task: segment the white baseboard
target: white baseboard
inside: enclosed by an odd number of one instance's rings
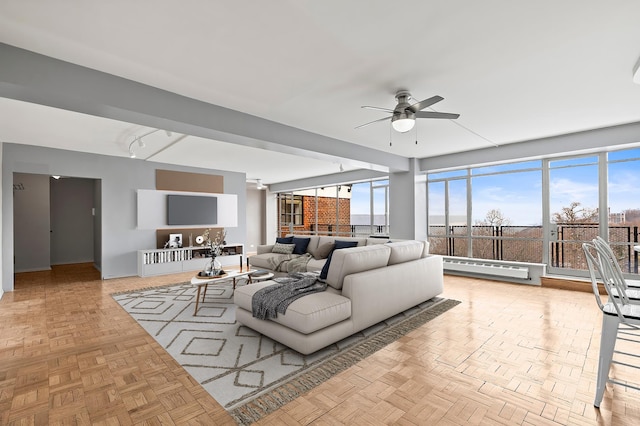
[[[51,267],[47,267],[49,268],[31,268],[16,270],[18,269],[14,270],[14,273],[33,272],[44,271],[51,270]]]

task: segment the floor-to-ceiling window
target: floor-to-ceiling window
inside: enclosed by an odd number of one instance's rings
[[[569,270],[586,270],[587,266],[582,249],[582,243],[591,240],[600,234],[599,211],[599,164],[604,158],[597,155],[591,155],[583,157],[574,157],[548,161],[549,185],[549,227],[550,231],[549,252],[550,260],[549,265],[551,272],[561,272],[560,269]]]
[[[531,262],[542,262],[541,161],[486,167],[471,168],[434,174],[430,174],[428,179],[429,239],[432,246],[430,250],[434,253],[452,256],[502,260],[517,260]]]
[[[618,259],[619,264],[624,272],[638,274],[638,252],[633,249],[639,244],[638,231],[640,224],[640,149],[612,152],[608,154],[607,182],[608,204],[608,235],[609,241]]]
[[[640,187],[635,183],[640,181],[640,148],[620,151],[522,162],[483,167],[474,167],[429,174],[427,182],[428,233],[432,252],[445,255],[501,260],[546,263],[552,273],[583,274],[587,270],[580,244],[599,236],[608,237],[617,253],[621,266],[625,272],[638,273],[638,253],[633,249],[638,243],[638,227],[640,223]]]
[[[471,169],[471,203],[473,220],[471,229],[473,258],[532,262],[537,263],[542,262],[542,208],[541,161],[530,161],[489,167],[480,167]]]
[[[389,236],[389,199],[388,180],[375,180],[364,182],[343,184],[282,193],[278,193],[279,224],[280,234],[285,235],[291,233],[315,235],[352,236]]]

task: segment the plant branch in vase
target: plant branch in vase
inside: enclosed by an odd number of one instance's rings
[[[204,275],[213,276],[221,275],[223,273],[221,264],[216,258],[221,255],[226,236],[226,230],[216,232],[215,236],[211,235],[210,229],[207,229],[203,234],[204,245],[208,248],[209,253],[206,255],[211,257],[211,261],[205,266]]]

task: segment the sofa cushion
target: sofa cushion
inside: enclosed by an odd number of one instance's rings
[[[280,324],[304,334],[308,334],[349,318],[351,314],[351,301],[345,297],[329,291],[320,292],[301,297],[290,304],[287,309],[285,314],[278,314],[277,318],[269,320]],[[234,302],[237,306],[250,312],[252,308],[252,297],[258,290],[276,283],[272,281],[265,281],[259,283],[238,287],[234,293]]]
[[[278,243],[276,242],[273,247],[272,252],[272,253],[283,254],[292,254],[295,248],[295,244],[286,244]]]
[[[295,237],[296,236],[292,237],[292,242],[295,246],[294,251],[293,249],[293,254],[297,254],[301,255],[306,253],[310,240],[310,238],[305,238]]]
[[[384,244],[389,242],[391,241],[387,238],[374,238],[370,237],[366,239],[366,245]]]
[[[291,236],[286,236],[288,237],[280,237],[276,238],[276,243],[287,244],[291,244],[293,239]]]
[[[380,244],[367,246],[349,248],[341,250],[333,250],[332,255],[331,264],[329,268],[326,281],[328,285],[338,290],[342,289],[344,277],[350,274],[387,266],[391,250],[387,244]]]
[[[357,241],[348,241],[336,240],[334,244],[334,249],[330,252],[322,269],[319,277],[321,280],[325,280],[327,278],[328,270],[329,269],[333,253],[336,250],[348,248],[356,247],[358,243]]]
[[[318,247],[323,244],[329,242],[335,242],[336,240],[347,241],[356,241],[358,244],[358,246],[362,246],[366,245],[367,241],[367,238],[353,237],[347,237],[323,236],[319,236],[319,238]]]
[[[313,258],[308,261],[307,266],[306,268],[307,272],[317,272],[321,271],[326,262],[326,259],[313,259]]]
[[[355,247],[359,245],[358,241],[352,240],[336,240],[334,244],[334,250],[348,248]]]
[[[391,265],[397,264],[419,259],[422,257],[424,246],[423,242],[419,241],[412,240],[408,241],[400,241],[386,244],[391,250],[388,264]]]
[[[311,239],[307,247],[307,253],[309,253],[313,256],[315,257],[315,253],[317,248],[318,248],[319,236],[314,236],[312,235],[307,237]]]
[[[335,246],[335,244],[330,242],[327,242],[318,247],[313,254],[314,258],[318,260],[322,259],[326,259],[333,250]]]
[[[428,256],[429,255],[429,251],[430,245],[429,241],[426,240],[422,242],[424,243],[424,244],[422,256],[423,258]]]

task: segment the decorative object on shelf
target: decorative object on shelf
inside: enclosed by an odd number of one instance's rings
[[[208,263],[203,271],[206,276],[217,276],[221,274],[222,268],[220,261],[216,258],[221,255],[226,236],[226,230],[218,231],[213,239],[210,233],[210,229],[207,229],[202,236],[205,245],[209,250],[209,255],[212,261]]]
[[[202,245],[204,242],[204,237],[201,235],[197,236],[196,235],[196,240],[195,238],[196,244]]]
[[[170,234],[168,247],[173,248],[180,248],[183,246],[182,241],[182,234]]]

